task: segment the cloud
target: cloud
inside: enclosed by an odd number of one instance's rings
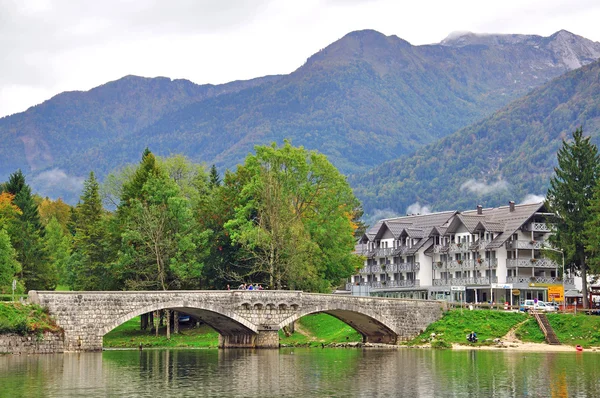
[[[462,184],[459,191],[468,191],[474,193],[478,195],[484,195],[501,191],[509,189],[509,184],[504,180],[500,180],[495,182],[491,184],[470,179]]]
[[[415,202],[407,207],[406,213],[409,214],[429,214],[431,213],[431,209],[429,206],[425,205],[426,206],[421,206],[419,202]]]
[[[545,201],[545,197],[543,196],[532,194],[527,194],[524,198],[520,203],[521,204],[528,204],[544,202]]]
[[[372,214],[368,215],[364,219],[365,225],[371,226],[383,219],[395,218],[398,217],[397,213],[392,210],[388,208],[386,209],[375,209]]]
[[[31,183],[32,187],[35,187],[35,191],[40,192],[57,192],[57,191],[75,194],[78,194],[82,191],[84,179],[83,177],[70,176],[60,169],[56,168],[51,170],[45,171],[34,177],[33,178]]]

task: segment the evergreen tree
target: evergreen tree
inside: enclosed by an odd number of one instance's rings
[[[74,289],[81,290],[109,290],[114,287],[115,279],[111,272],[110,265],[115,253],[109,243],[110,236],[99,192],[99,185],[92,171],[84,183],[84,187],[79,203],[76,208],[74,217],[75,233],[73,247],[73,253],[69,266],[69,272]]]
[[[4,186],[5,191],[14,195],[14,204],[19,207],[22,213],[8,231],[17,254],[17,259],[21,266],[21,276],[26,288],[30,290],[43,290],[54,289],[58,278],[52,263],[49,259],[43,243],[44,229],[41,223],[37,206],[31,193],[30,187],[26,184],[24,174],[20,170],[10,175],[9,180]]]
[[[557,154],[558,166],[554,168],[555,173],[550,182],[550,187],[547,194],[547,202],[549,210],[558,215],[555,225],[555,231],[551,238],[553,245],[563,250],[566,262],[573,265],[580,273],[583,283],[582,288],[584,307],[588,309],[587,280],[587,273],[588,265],[586,261],[589,253],[585,245],[585,238],[583,233],[586,221],[590,219],[590,205],[598,179],[600,168],[600,159],[596,145],[590,144],[590,137],[584,137],[582,129],[578,128],[573,134],[573,142],[564,141]]]
[[[211,187],[217,187],[221,185],[221,179],[219,175],[215,165],[213,164],[211,167],[209,177],[209,183]]]

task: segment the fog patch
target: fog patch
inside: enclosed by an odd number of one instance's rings
[[[56,168],[51,170],[45,171],[32,178],[32,185],[35,186],[37,192],[42,193],[55,192],[59,191],[73,194],[77,194],[81,193],[83,188],[84,177],[70,176],[63,170]]]
[[[490,184],[481,181],[477,181],[473,179],[470,179],[462,184],[459,191],[468,191],[474,193],[478,195],[484,195],[501,191],[506,190],[509,188],[508,182],[504,180],[500,180]]]
[[[543,202],[545,201],[545,197],[543,196],[532,194],[527,194],[524,198],[519,204],[531,204]]]
[[[407,207],[406,212],[408,214],[430,214],[431,210],[430,206],[425,205],[421,206],[419,202],[415,202]]]

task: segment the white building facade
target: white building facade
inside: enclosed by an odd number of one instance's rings
[[[565,276],[561,253],[549,244],[548,238],[552,232],[552,220],[554,216],[546,211],[543,203],[516,205],[511,201],[508,206],[484,209],[479,205],[476,210],[463,212],[453,211],[408,216],[382,220],[369,229],[357,243],[356,254],[365,257],[364,266],[350,280],[345,289],[356,294],[363,294],[420,299],[436,299],[476,303],[497,302],[507,302],[514,305],[525,299],[537,299],[547,301],[562,301],[562,291],[575,288],[573,278]]]

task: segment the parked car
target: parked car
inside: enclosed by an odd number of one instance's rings
[[[542,301],[538,301],[535,305],[534,303],[534,309],[538,311],[551,312],[556,312],[557,310],[555,307],[547,303]]]
[[[527,311],[533,310],[547,312],[556,312],[557,308],[552,304],[541,301],[529,300],[525,300],[520,306],[520,311],[529,312]]]
[[[519,310],[525,312],[527,312],[534,309],[535,304],[534,300],[524,300],[520,305]]]

